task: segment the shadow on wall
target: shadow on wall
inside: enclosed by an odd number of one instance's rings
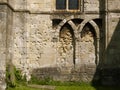
[[[98,86],[100,85],[112,87],[115,86],[119,86],[120,84],[120,33],[119,35],[120,31],[119,32],[120,28],[120,21],[119,21],[115,29],[115,31],[114,31],[110,41],[105,51],[105,60],[101,63],[99,63],[98,68],[97,66],[96,72],[93,79],[92,83],[95,88],[97,89],[95,90],[103,90],[103,88],[97,87],[98,84]],[[119,90],[119,88],[115,87],[113,88],[115,89],[109,89],[112,90]]]
[[[106,35],[109,35],[109,38],[107,38],[109,41],[109,42],[106,48],[105,47],[104,45],[104,52],[100,58],[101,61],[99,63],[97,67],[96,72],[93,79],[92,84],[96,89],[97,90],[105,90],[102,88],[100,88],[99,85],[107,86],[111,87],[115,86],[119,86],[120,84],[120,22],[119,18],[112,21],[113,20],[109,20],[110,21],[117,24],[115,28],[115,29],[113,28],[115,26],[113,23],[113,27],[112,26],[112,24],[110,25],[111,27],[111,31],[110,29],[108,34],[106,31],[107,31],[106,28],[108,22],[109,24],[108,20],[109,19],[105,16],[107,15],[106,10],[106,6],[107,0],[100,0],[100,13],[103,20],[102,24],[103,26],[102,30],[103,29],[104,30],[103,37],[104,35],[104,39],[103,41],[105,45],[106,43],[105,44],[106,40],[105,41]],[[112,88],[114,89],[110,88],[112,89],[109,88],[109,90],[118,90],[120,89],[116,87]],[[108,90],[108,89],[104,89],[106,90]]]

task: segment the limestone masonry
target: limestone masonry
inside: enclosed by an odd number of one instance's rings
[[[40,79],[50,78],[54,80],[63,81],[83,81],[87,82],[94,81],[100,81],[100,83],[108,85],[115,84],[120,84],[119,80],[120,80],[120,0],[0,0],[0,90],[5,90],[6,86],[5,80],[6,66],[7,63],[12,62],[16,68],[22,70],[22,74],[27,76],[27,80],[30,80],[31,75],[33,75]]]

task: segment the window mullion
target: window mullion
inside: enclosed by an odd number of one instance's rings
[[[68,0],[66,0],[66,9],[68,12],[69,8],[68,10],[69,6],[68,4],[69,4]]]

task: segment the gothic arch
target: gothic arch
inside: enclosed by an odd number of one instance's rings
[[[80,34],[86,24],[88,23],[93,27],[95,31],[97,44],[96,49],[96,65],[100,64],[99,63],[99,49],[100,35],[100,30],[97,24],[92,20],[86,20],[88,19],[84,20],[79,26],[78,28],[78,32],[77,35],[78,33],[77,38],[78,38],[82,37],[80,35],[82,34]]]
[[[79,26],[78,29],[78,33],[80,33],[86,24],[89,23],[93,26],[94,29],[96,34],[96,38],[100,38],[100,31],[98,25],[92,20],[86,20],[88,19],[84,20]],[[78,36],[79,36],[79,35],[78,34]]]
[[[77,32],[78,29],[74,23],[73,23],[72,19],[78,19],[76,18],[81,19],[77,17],[77,18],[73,15],[71,16],[66,18],[61,21],[57,27],[55,31],[55,37],[59,39],[58,36],[59,38],[59,32],[61,28],[66,24],[64,23],[67,23],[72,27],[75,37],[77,37],[78,30]]]
[[[96,36],[97,43],[96,50],[96,55],[97,53],[96,58],[96,65],[100,64],[99,63],[99,43],[100,39],[99,41],[100,37],[100,30],[98,26],[93,20],[87,19],[86,19],[80,23],[78,27],[75,27],[77,26],[73,23],[72,19],[76,19],[75,18],[74,16],[71,16],[61,21],[59,25],[58,25],[56,30],[55,33],[55,39],[56,37],[59,41],[59,34],[62,27],[67,23],[70,25],[73,30],[74,36],[75,38],[79,39],[80,38],[80,34],[86,24],[88,23],[94,28]]]

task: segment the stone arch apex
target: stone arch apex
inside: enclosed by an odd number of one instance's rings
[[[62,20],[57,27],[55,31],[55,37],[58,38],[59,36],[60,29],[64,26],[65,23],[68,23],[72,28],[74,32],[76,38],[79,38],[79,35],[78,35],[82,30],[87,23],[90,23],[93,27],[95,31],[96,37],[97,38],[99,39],[100,37],[100,30],[98,26],[94,20],[92,20],[96,18],[89,19],[85,19],[80,23],[78,27],[75,27],[77,26],[73,23],[72,19],[76,19],[77,18],[73,15],[71,16],[70,16]],[[79,18],[77,19],[81,19],[83,18]]]
[[[73,15],[70,16],[65,18],[60,22],[55,31],[55,35],[58,35],[60,30],[64,25],[66,23],[68,23],[72,28],[74,32],[76,38],[77,33],[77,29],[78,29],[74,23],[73,23],[72,19],[84,19],[82,18],[77,17],[77,18]]]
[[[89,20],[87,19],[83,21],[78,27],[78,33],[80,33],[86,24],[89,23],[91,26],[92,24],[92,26],[94,29],[96,34],[96,38],[100,38],[100,30],[97,24],[92,20]]]

